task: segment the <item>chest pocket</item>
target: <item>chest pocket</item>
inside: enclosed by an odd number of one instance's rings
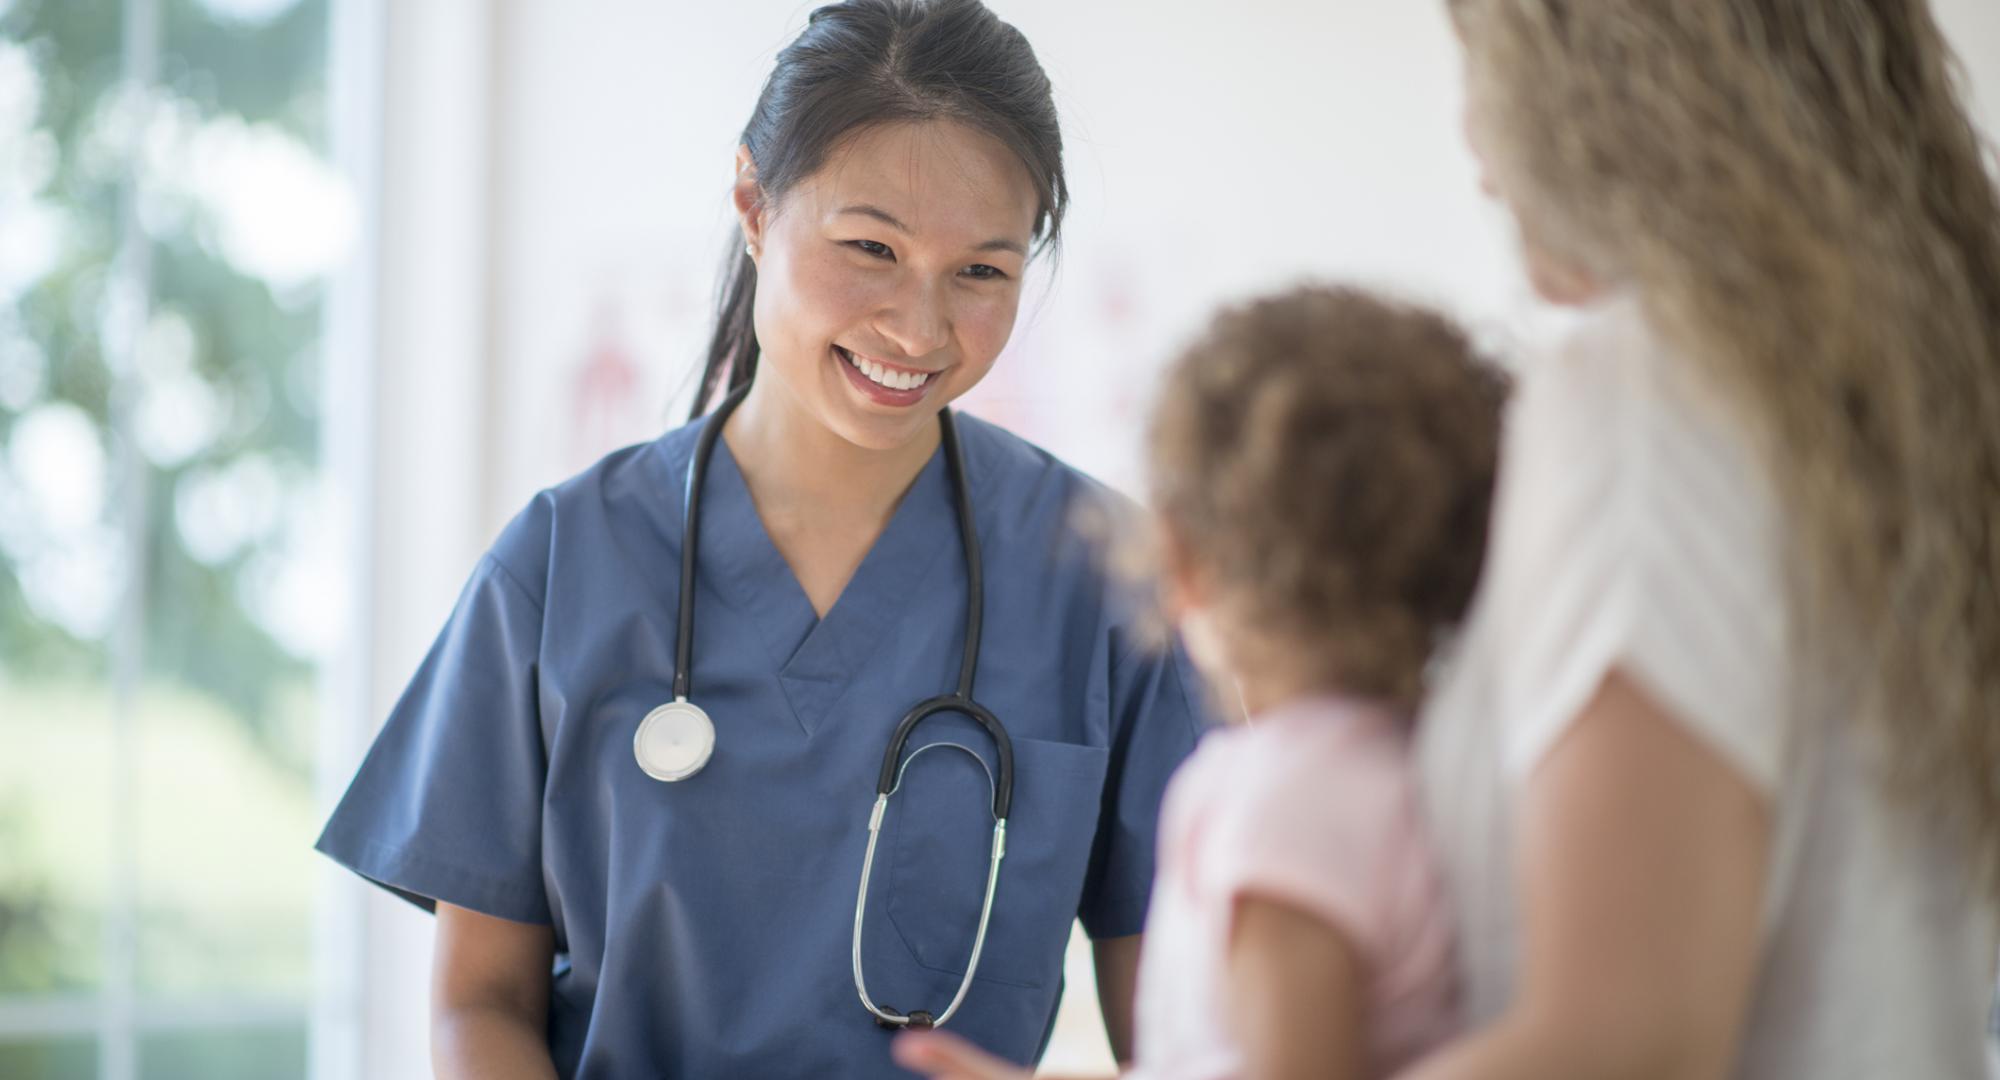
[[[1012,741],[1015,763],[1014,792],[990,924],[975,979],[1038,988],[1060,979],[1063,954],[1079,905],[1101,807],[1108,762],[1105,748],[1015,737]],[[993,821],[987,772],[970,755],[940,746],[908,768],[884,826],[892,829],[887,914],[914,962],[942,974],[962,975],[976,935],[989,864]],[[965,743],[991,762],[990,744]]]

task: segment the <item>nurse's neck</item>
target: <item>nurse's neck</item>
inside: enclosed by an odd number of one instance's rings
[[[790,504],[819,504],[821,508],[840,512],[887,507],[890,512],[935,452],[941,436],[935,420],[923,425],[913,438],[895,448],[877,449],[860,446],[839,434],[795,398],[779,379],[759,379],[725,428],[724,437],[741,470],[760,484],[759,495]]]
[[[743,403],[729,419],[722,435],[742,474],[766,530],[820,614],[824,615],[892,518],[901,499],[936,450],[941,436],[934,420],[906,443],[887,449],[871,449],[847,440],[798,402],[778,379],[757,379]]]

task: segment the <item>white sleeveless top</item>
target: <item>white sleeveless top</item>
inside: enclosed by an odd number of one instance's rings
[[[1493,531],[1479,601],[1418,727],[1420,781],[1458,918],[1465,1006],[1473,1025],[1493,1019],[1510,1001],[1519,956],[1512,876],[1512,798],[1614,666],[1624,670],[1767,797],[1774,813],[1760,971],[1735,1075],[1761,1078],[2000,1077],[1986,1034],[2000,949],[2000,920],[1976,901],[1962,864],[1945,841],[1910,827],[1882,794],[1860,736],[1826,673],[1805,670],[1791,658],[1786,590],[1787,531],[1760,457],[1722,405],[1702,391],[1689,368],[1656,344],[1631,297],[1592,310],[1561,350],[1522,371],[1509,416]]]

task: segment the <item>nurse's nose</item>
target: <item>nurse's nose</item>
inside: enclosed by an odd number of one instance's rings
[[[945,287],[915,275],[910,278],[875,320],[875,329],[898,347],[906,357],[919,358],[932,354],[950,343],[952,323]]]

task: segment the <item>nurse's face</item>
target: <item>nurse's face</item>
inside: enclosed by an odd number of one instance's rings
[[[838,146],[824,167],[773,202],[756,190],[754,161],[739,157],[738,208],[759,268],[753,317],[763,353],[756,379],[847,441],[869,449],[894,449],[933,429],[935,414],[984,378],[1014,329],[1038,202],[1030,176],[1017,157],[998,140],[954,122],[894,123],[863,129]]]

